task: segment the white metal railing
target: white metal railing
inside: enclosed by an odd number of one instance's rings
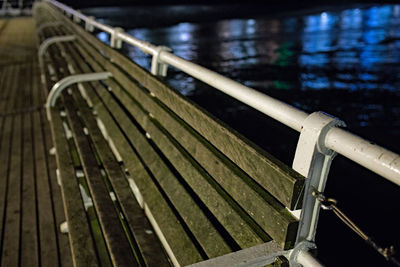
[[[339,127],[345,125],[342,121],[321,112],[309,114],[294,107],[241,84],[210,70],[179,57],[170,52],[168,48],[161,46],[157,46],[136,38],[126,33],[120,28],[114,28],[96,21],[94,17],[89,17],[55,0],[43,0],[57,7],[75,22],[84,21],[86,30],[91,31],[97,28],[111,35],[110,45],[115,48],[120,48],[123,42],[135,46],[145,53],[152,55],[152,74],[165,76],[168,64],[252,107],[301,133],[299,139],[293,164],[293,168],[307,178],[306,182],[297,240],[298,245],[305,242],[313,243],[320,207],[319,203],[312,194],[314,190],[323,192],[331,163],[336,153],[340,154],[400,186],[400,156],[386,149],[357,136]],[[302,258],[310,267],[312,260],[306,252]]]
[[[31,8],[25,5],[23,0],[16,0],[12,1],[8,0],[3,0],[1,1],[0,2],[0,16],[10,15],[13,16],[26,15],[30,15],[31,13]]]
[[[303,122],[308,116],[308,114],[298,109],[241,84],[210,70],[181,58],[165,50],[158,51],[157,46],[136,38],[128,34],[109,26],[96,21],[95,18],[86,16],[79,12],[55,0],[45,0],[64,11],[67,15],[82,20],[85,24],[101,30],[111,35],[113,39],[118,40],[137,47],[145,53],[154,56],[158,54],[159,63],[168,64],[202,81],[227,94],[248,105],[273,118],[295,130],[301,133]],[[367,168],[396,184],[400,186],[400,156],[344,130],[337,128],[333,128],[326,136],[325,145],[329,148]]]

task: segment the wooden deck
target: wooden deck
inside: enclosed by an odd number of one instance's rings
[[[61,234],[58,227],[65,219],[60,190],[57,182],[55,158],[49,155],[49,150],[52,146],[51,135],[43,107],[45,96],[40,84],[40,77],[37,58],[36,30],[33,18],[16,18],[12,19],[0,19],[0,243],[0,266],[71,266],[72,262],[67,235]]]

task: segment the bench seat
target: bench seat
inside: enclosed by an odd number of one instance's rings
[[[81,73],[110,72],[113,76],[107,80],[72,85],[64,92],[52,111],[51,122],[71,246],[75,266],[102,265],[129,266],[141,266],[188,265],[247,249],[268,248],[269,252],[293,248],[299,221],[287,210],[300,209],[304,178],[181,95],[162,81],[88,33],[79,25],[73,23],[53,7],[43,2],[35,6],[35,17],[39,25],[50,22],[59,21],[62,25],[44,28],[39,34],[41,42],[54,36],[75,35],[75,41],[51,45],[44,57],[43,82],[46,93],[58,81],[67,76]]]

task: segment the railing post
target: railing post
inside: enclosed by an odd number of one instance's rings
[[[79,23],[81,20],[79,16],[77,15],[79,14],[73,14],[73,20],[75,23]],[[77,13],[82,13],[78,10],[76,10]]]
[[[124,29],[123,29],[119,27],[115,27],[114,30],[111,35],[110,45],[113,49],[114,48],[120,49],[122,46],[122,40],[118,38],[118,34],[124,32]]]
[[[168,64],[165,63],[160,60],[160,53],[164,51],[169,52],[173,51],[169,48],[164,46],[158,46],[156,49],[156,51],[154,55],[153,53],[151,68],[151,72],[153,75],[165,77],[167,74]]]
[[[94,31],[94,27],[89,20],[86,20],[85,25],[85,30],[89,32],[93,32]],[[88,17],[89,19],[94,21],[95,19],[95,17],[94,16],[90,16]]]
[[[297,236],[296,240],[296,244],[303,241],[314,242],[316,230],[320,207],[320,204],[313,195],[313,191],[323,192],[324,190],[331,163],[336,153],[332,150],[327,149],[325,145],[325,138],[330,129],[339,126],[344,127],[345,123],[338,119],[321,112],[314,112],[305,119],[302,125],[302,129],[299,139],[292,168],[307,178],[305,184],[303,203]]]

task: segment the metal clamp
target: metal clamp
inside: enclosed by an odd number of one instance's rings
[[[37,34],[39,35],[43,29],[49,27],[53,27],[58,26],[63,24],[59,21],[53,21],[51,22],[47,22],[40,25],[37,29]]]
[[[120,49],[122,46],[122,40],[118,38],[118,34],[124,32],[124,29],[120,28],[121,27],[118,27],[114,28],[112,33],[111,36],[110,45],[113,49],[114,48]]]
[[[344,127],[345,123],[338,119],[322,112],[314,112],[305,119],[303,123],[302,128],[297,147],[293,164],[293,169],[300,173],[306,178],[303,202],[296,242],[296,244],[304,240],[314,242],[319,213],[320,205],[313,195],[313,191],[323,192],[324,190],[331,163],[336,153],[325,146],[325,139],[329,131],[335,127]]]
[[[88,17],[90,20],[86,20],[85,23],[85,30],[89,32],[93,32],[94,30],[94,25],[90,23],[90,21],[91,20],[94,21],[95,19],[95,17],[94,16],[90,16]]]
[[[81,20],[81,19],[78,14],[82,14],[81,13],[78,9],[76,12],[76,14],[73,14],[73,20],[75,23],[79,23]]]
[[[164,46],[158,46],[155,51],[155,54],[153,54],[151,68],[151,72],[153,75],[165,77],[167,74],[167,72],[168,64],[163,63],[160,59],[160,53],[166,51],[166,52],[170,52],[173,51],[169,48]]]
[[[100,72],[98,73],[94,73],[82,74],[72,75],[64,78],[55,84],[48,95],[47,100],[45,106],[48,120],[51,121],[51,107],[54,107],[57,99],[63,90],[69,86],[76,83],[87,82],[93,81],[104,80],[112,76],[112,74],[108,72]]]

